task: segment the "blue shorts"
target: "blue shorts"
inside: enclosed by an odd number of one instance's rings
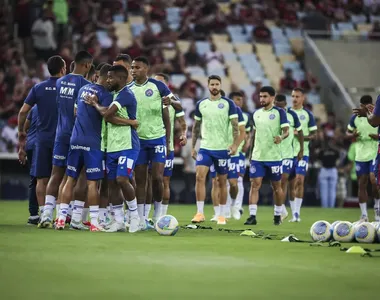
[[[147,165],[150,163],[148,162],[165,163],[166,161],[166,137],[156,139],[152,140],[144,140],[140,139],[140,149],[136,163],[136,165]]]
[[[200,149],[197,156],[196,162],[196,166],[204,166],[211,167],[211,165],[214,165],[216,173],[222,175],[224,175],[228,173],[228,160],[230,156],[229,155],[227,150],[219,150],[213,151],[215,150]]]
[[[211,178],[215,178],[216,177],[216,173],[214,164],[213,163],[210,167],[209,171],[210,173]]]
[[[301,175],[306,176],[306,175],[308,168],[309,156],[303,156],[303,159],[299,161],[295,157],[295,175]]]
[[[244,176],[246,172],[246,162],[245,155],[244,153],[240,153],[239,158],[239,169],[240,167],[239,174],[240,176]]]
[[[174,164],[174,151],[171,151],[169,155],[166,160],[165,164],[164,173],[164,177],[171,177],[172,175]]]
[[[356,173],[358,177],[362,175],[369,175],[370,173],[374,173],[374,166],[375,160],[370,160],[372,161],[363,162],[359,162],[355,161],[356,167]]]
[[[230,159],[228,161],[228,174],[227,178],[230,179],[236,179],[239,177],[240,169],[239,160],[239,156],[233,156],[235,157],[230,157]]]
[[[37,178],[47,178],[51,176],[52,169],[52,165],[53,147],[51,146],[42,145],[38,143],[36,143],[33,154],[33,161],[32,166],[31,175]]]
[[[67,162],[66,174],[76,180],[79,176],[83,167],[86,167],[86,176],[87,180],[101,180],[104,176],[104,167],[103,152],[99,149],[95,149],[87,151],[82,149],[71,148],[68,155]]]
[[[261,178],[267,177],[271,181],[280,181],[281,179],[281,167],[282,163],[281,161],[267,162],[263,162],[252,160],[251,159],[250,172],[250,177],[251,179],[258,178],[263,177]]]
[[[289,158],[287,159],[283,159],[282,162],[282,173],[292,175],[294,176],[295,172],[295,168],[297,161],[297,159],[295,158]]]
[[[106,167],[107,169],[107,178],[110,180],[114,180],[118,177],[127,177],[132,180],[133,176],[133,173],[140,150],[132,149],[125,150],[116,152],[107,153]]]
[[[67,165],[67,160],[70,147],[70,145],[68,142],[67,144],[62,142],[56,141],[54,145],[53,154],[53,165],[55,166],[62,167],[66,167]]]

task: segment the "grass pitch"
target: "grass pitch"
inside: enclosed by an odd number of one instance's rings
[[[308,243],[286,243],[275,240],[264,240],[241,236],[237,233],[218,232],[216,223],[205,222],[204,226],[212,226],[213,230],[180,230],[175,237],[160,236],[155,232],[140,232],[135,234],[121,233],[112,234],[84,232],[43,230],[25,225],[27,217],[27,202],[0,202],[0,297],[5,300],[18,299],[38,300],[53,299],[136,299],[261,299],[361,299],[378,296],[378,284],[380,277],[380,258],[363,258],[356,254],[347,254],[336,248],[310,247]],[[336,209],[302,208],[302,223],[285,223],[277,227],[272,224],[273,207],[258,207],[258,226],[242,226],[247,215],[246,211],[241,221],[230,221],[225,228],[263,230],[267,233],[283,236],[293,233],[300,239],[309,239],[309,229],[314,221],[324,219],[331,222],[337,220],[357,220],[360,211],[353,209]],[[188,225],[195,211],[195,206],[169,206],[169,213],[175,216],[181,225]],[[208,220],[212,215],[212,207],[208,206],[205,213]],[[380,248],[378,243],[365,247]]]

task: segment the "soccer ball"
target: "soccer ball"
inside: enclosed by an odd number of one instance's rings
[[[362,243],[373,243],[375,239],[376,232],[375,228],[371,223],[367,222],[364,222],[357,225],[356,224],[355,231],[355,238],[357,242]]]
[[[336,221],[332,223],[331,226],[331,230],[330,228],[331,232],[331,235],[333,235],[333,232],[336,225],[337,224],[342,221]]]
[[[177,232],[179,228],[179,224],[177,220],[174,216],[170,215],[164,215],[159,218],[155,225],[155,228],[157,232],[161,235],[168,236],[174,236]]]
[[[313,241],[320,241],[325,242],[330,240],[332,234],[331,233],[331,226],[329,222],[322,220],[315,222],[311,227],[310,232],[311,238],[312,236]]]
[[[353,240],[354,236],[354,227],[350,222],[346,221],[342,221],[337,224],[336,225],[333,232],[333,239],[339,242],[350,242]]]

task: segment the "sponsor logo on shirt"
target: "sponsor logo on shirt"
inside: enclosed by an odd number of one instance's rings
[[[67,169],[72,171],[77,172],[77,169],[73,166],[68,165],[67,168]]]
[[[102,171],[98,168],[88,168],[87,170],[86,168],[86,173],[95,173],[100,172]]]
[[[270,114],[269,117],[270,121],[271,120],[275,119],[275,114]]]
[[[148,97],[151,97],[153,94],[153,90],[151,89],[149,89],[145,91],[145,95]]]
[[[223,109],[224,108],[224,104],[223,103],[219,103],[221,104],[218,104],[218,108]]]
[[[67,159],[66,158],[65,156],[58,155],[54,155],[54,159],[63,160]]]
[[[90,151],[90,147],[88,147],[77,145],[71,145],[71,149],[74,150],[79,150]]]

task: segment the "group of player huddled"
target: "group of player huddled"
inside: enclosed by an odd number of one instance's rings
[[[40,211],[38,227],[64,229],[67,222],[72,229],[110,232],[125,231],[128,226],[130,232],[151,229],[160,216],[167,214],[174,155],[173,138],[175,120],[179,120],[181,145],[187,144],[187,128],[180,100],[172,94],[167,85],[169,78],[164,74],[158,74],[153,78],[148,78],[149,62],[144,56],[132,59],[123,53],[116,57],[112,65],[103,62],[94,69],[92,56],[87,51],[79,51],[75,57],[70,74],[66,75],[65,61],[59,56],[53,56],[47,62],[50,78],[34,86],[29,93],[20,111],[18,127],[20,145],[19,158],[24,161],[24,147],[28,137],[25,125],[28,116],[32,115],[37,128],[30,174],[37,179],[36,193]],[[206,179],[209,171],[213,179],[212,196],[215,214],[212,220],[223,226],[230,217],[240,219],[242,214],[243,178],[245,171],[245,153],[249,152],[251,187],[249,201],[249,215],[245,225],[255,225],[259,192],[264,177],[270,179],[274,194],[274,224],[279,225],[288,215],[285,205],[288,183],[290,187],[290,203],[292,214],[291,222],[299,222],[304,190],[304,180],[308,167],[309,143],[316,135],[317,128],[313,114],[302,106],[306,96],[302,89],[297,88],[292,91],[293,108],[287,108],[286,96],[278,94],[270,85],[260,89],[260,102],[262,107],[252,113],[252,131],[249,125],[249,115],[241,111],[242,97],[241,93],[231,93],[230,98],[225,97],[221,89],[222,81],[219,76],[212,75],[208,79],[209,97],[197,102],[192,133],[192,155],[196,162],[196,194],[197,212],[191,222],[198,223],[205,221],[204,204],[206,196]],[[353,117],[349,126],[350,132],[366,144],[366,131],[370,122]],[[368,146],[363,143],[363,151],[357,149],[358,161],[357,168],[366,174],[370,172],[367,157],[359,159]],[[354,113],[364,116],[373,108],[364,105]],[[153,219],[149,219],[152,201],[154,205]],[[361,204],[363,219],[366,214]],[[56,220],[52,217],[55,208]]]

